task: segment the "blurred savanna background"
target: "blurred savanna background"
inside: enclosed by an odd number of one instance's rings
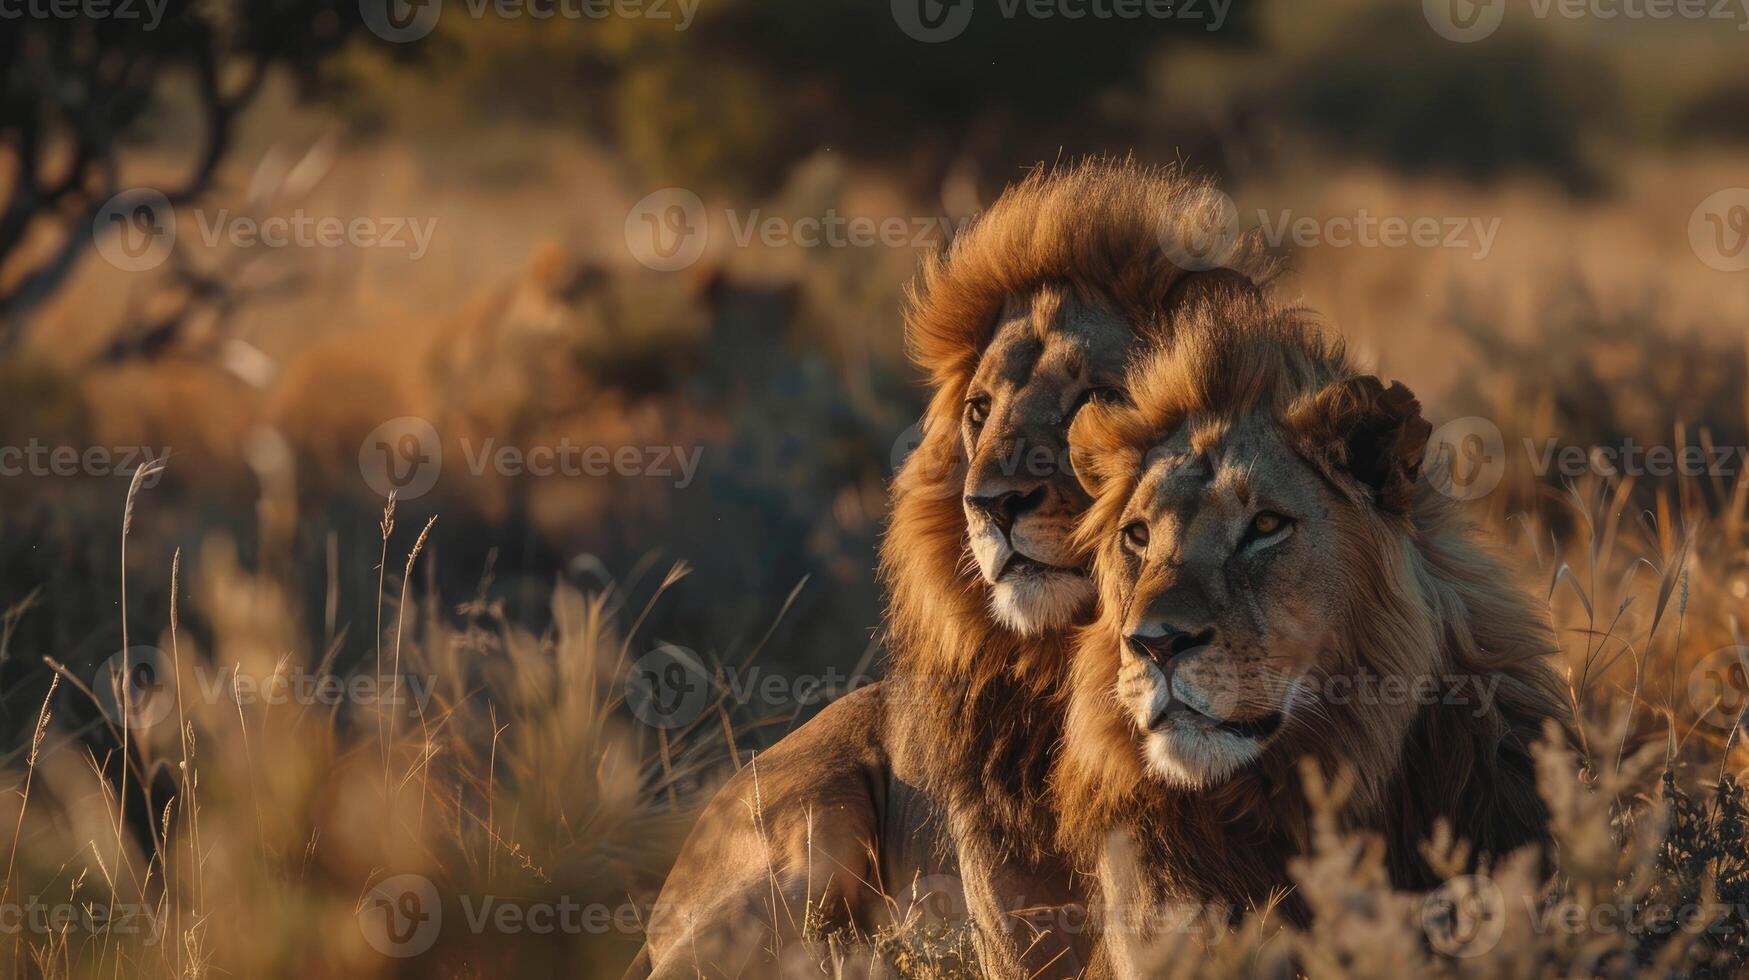
[[[0,37],[0,976],[617,976],[696,805],[726,774],[882,665],[874,569],[888,480],[910,446],[926,392],[904,353],[898,310],[915,264],[1030,168],[1107,154],[1210,173],[1232,200],[1236,227],[1266,226],[1293,268],[1279,287],[1424,400],[1475,513],[1555,610],[1576,708],[1594,723],[1565,788],[1561,896],[1593,907],[1627,896],[1722,902],[1727,911],[1692,935],[1642,925],[1596,936],[1515,938],[1510,967],[1409,941],[1379,964],[1436,971],[1489,962],[1499,975],[1715,971],[1749,946],[1748,823],[1731,778],[1749,759],[1734,735],[1749,692],[1738,650],[1749,583],[1749,11],[1719,6],[1368,0],[1147,5],[1056,3],[768,0],[159,1],[17,6]],[[1305,885],[1349,916],[1347,942],[1414,932],[1421,906],[1325,855]],[[1329,936],[1273,938],[1261,924],[1216,969],[1286,961],[1368,974],[1366,957]],[[678,706],[637,687],[649,658],[699,674],[705,695]],[[475,922],[482,906],[590,910],[571,929]],[[156,683],[142,706],[109,684],[143,662]],[[410,894],[442,916],[398,920],[387,909]],[[917,975],[951,974],[950,956],[913,963]]]

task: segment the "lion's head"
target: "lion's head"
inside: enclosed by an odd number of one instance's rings
[[[1302,756],[1356,773],[1353,814],[1361,819],[1428,805],[1459,822],[1458,831],[1488,847],[1529,829],[1501,829],[1473,797],[1496,793],[1512,824],[1536,808],[1526,751],[1545,719],[1563,714],[1561,690],[1541,655],[1555,648],[1544,609],[1514,586],[1420,471],[1430,428],[1410,390],[1355,371],[1341,349],[1293,312],[1273,310],[1258,296],[1236,296],[1187,311],[1169,343],[1141,364],[1128,385],[1132,404],[1083,411],[1071,433],[1073,465],[1094,498],[1076,539],[1094,561],[1102,614],[1077,645],[1063,776],[1066,808],[1097,798],[1107,819],[1174,820],[1147,808],[1183,812],[1218,802],[1240,811],[1280,811]],[[1429,784],[1410,805],[1397,800],[1418,777]],[[1514,765],[1513,778],[1491,784],[1483,774]]]
[[[1078,429],[1076,467],[1103,497],[1087,541],[1098,556],[1108,618],[1118,640],[1115,661],[1117,703],[1133,725],[1153,776],[1192,788],[1219,782],[1258,759],[1274,741],[1316,736],[1330,718],[1315,692],[1320,678],[1369,668],[1412,676],[1433,676],[1440,651],[1406,553],[1411,529],[1408,510],[1430,429],[1408,389],[1348,373],[1337,356],[1289,320],[1270,320],[1252,303],[1222,310],[1224,317],[1257,318],[1247,331],[1223,329],[1231,320],[1189,333],[1141,374],[1137,409],[1088,416]],[[1401,741],[1413,706],[1365,712],[1369,735],[1386,744]]]

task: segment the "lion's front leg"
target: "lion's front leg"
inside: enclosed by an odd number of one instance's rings
[[[879,747],[879,692],[872,686],[839,700],[738,771],[702,811],[649,916],[645,949],[627,976],[669,978],[774,976],[793,960],[807,963],[808,943],[847,928],[867,929],[884,908],[876,869],[887,776]]]
[[[1086,907],[1072,889],[1067,869],[1041,869],[1013,859],[1003,860],[979,847],[961,847],[960,854],[967,906],[975,928],[974,943],[985,974],[998,978],[1074,978],[1082,976],[1087,953]]]

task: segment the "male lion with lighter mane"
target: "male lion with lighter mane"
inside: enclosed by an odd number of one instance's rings
[[[1132,350],[1168,336],[1179,306],[1242,281],[1248,289],[1275,271],[1257,235],[1209,241],[1226,248],[1203,257],[1222,272],[1188,272],[1170,259],[1222,224],[1217,195],[1184,174],[1110,161],[1031,173],[1007,191],[942,253],[925,259],[905,310],[908,347],[934,387],[916,448],[896,476],[879,568],[891,602],[886,625],[889,680],[844,697],[740,770],[704,809],[651,913],[646,944],[631,972],[665,977],[745,973],[802,932],[850,927],[865,935],[906,915],[922,889],[969,913],[979,963],[991,977],[1051,977],[1078,974],[1085,957],[1079,924],[1060,917],[1081,902],[1079,883],[1054,846],[1055,822],[1044,798],[1051,759],[1060,738],[1070,631],[1091,617],[1095,591],[1070,542],[1075,520],[1089,502],[1067,465],[1067,425],[1088,405],[1120,399]],[[1023,909],[1058,914],[1050,923],[1026,918]]]
[[[1409,389],[1358,373],[1340,348],[1294,312],[1272,310],[1260,296],[1240,295],[1186,310],[1169,345],[1140,364],[1128,383],[1132,404],[1089,408],[1072,425],[1070,458],[1094,500],[1076,536],[1099,582],[1101,614],[1077,642],[1065,741],[1053,779],[1062,846],[1102,882],[1106,910],[1163,910],[1171,904],[1216,903],[1236,911],[1281,900],[1284,915],[1303,922],[1308,912],[1289,891],[1288,860],[1308,847],[1310,815],[1299,768],[1308,757],[1330,777],[1346,768],[1355,781],[1341,813],[1347,827],[1381,835],[1395,886],[1426,889],[1435,883],[1418,850],[1441,820],[1487,855],[1545,841],[1547,816],[1535,788],[1531,747],[1551,720],[1566,729],[1572,711],[1545,655],[1556,648],[1545,606],[1514,586],[1503,564],[1477,545],[1475,531],[1421,469],[1430,429]],[[1149,938],[1145,921],[1107,921],[1095,974],[1135,977],[1134,947]]]

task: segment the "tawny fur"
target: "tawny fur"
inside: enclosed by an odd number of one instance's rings
[[[1072,433],[1075,466],[1099,491],[1077,534],[1082,550],[1092,555],[1102,598],[1102,616],[1078,636],[1063,751],[1051,780],[1060,843],[1083,870],[1097,867],[1115,832],[1132,835],[1145,895],[1118,896],[1117,901],[1215,903],[1240,911],[1291,891],[1289,860],[1307,847],[1309,815],[1297,767],[1311,757],[1329,774],[1347,766],[1357,779],[1343,817],[1348,825],[1383,837],[1394,883],[1405,888],[1432,884],[1418,848],[1441,818],[1484,853],[1498,854],[1546,839],[1546,814],[1535,790],[1530,748],[1548,719],[1570,725],[1567,696],[1544,656],[1556,648],[1545,605],[1514,586],[1502,562],[1484,550],[1454,504],[1412,473],[1399,475],[1391,496],[1375,492],[1348,469],[1355,461],[1338,433],[1360,411],[1420,411],[1406,391],[1362,378],[1343,351],[1295,313],[1270,310],[1258,300],[1206,304],[1178,328],[1174,343],[1139,368],[1130,385],[1131,406],[1083,414]],[[1402,731],[1359,705],[1330,706],[1327,724],[1299,727],[1290,721],[1258,760],[1218,785],[1198,790],[1177,789],[1148,773],[1134,722],[1121,712],[1112,692],[1123,628],[1114,599],[1126,570],[1111,542],[1149,451],[1184,423],[1214,430],[1253,411],[1269,412],[1296,451],[1346,493],[1342,532],[1358,559],[1345,622],[1337,623],[1327,668],[1402,675],[1404,664],[1422,664],[1453,674],[1500,678],[1489,708],[1423,706]],[[1305,909],[1290,896],[1283,907],[1290,918],[1304,917]]]

